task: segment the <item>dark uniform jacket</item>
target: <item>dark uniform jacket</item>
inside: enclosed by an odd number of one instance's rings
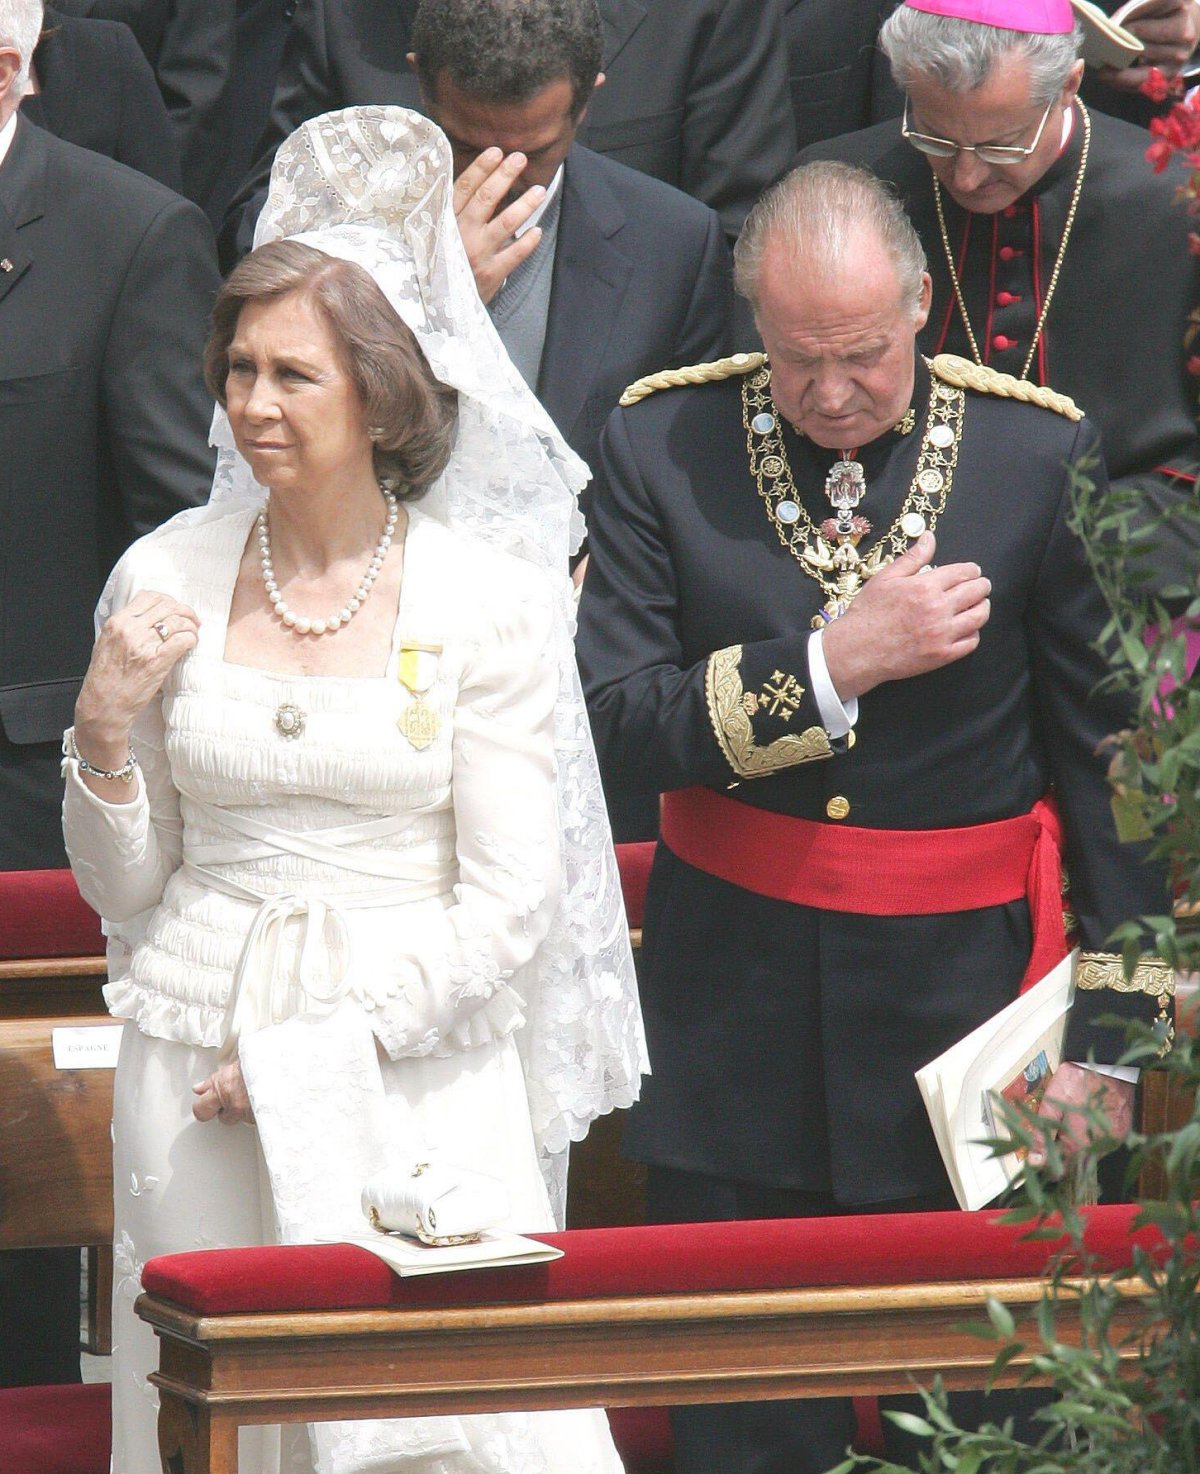
[[[1175,197],[1180,175],[1155,175],[1145,159],[1146,135],[1118,120],[1093,112],[1090,155],[1076,219],[1030,378],[1071,396],[1099,428],[1110,477],[1137,483],[1152,506],[1168,508],[1182,495],[1190,496],[1200,448],[1197,432],[1195,381],[1187,374],[1184,332],[1188,313],[1197,303],[1197,262],[1188,249],[1189,218]],[[1006,373],[1021,374],[1055,262],[1077,175],[1084,133],[1079,111],[1068,147],[1025,198],[995,215],[970,215],[942,190],[947,227],[977,343],[986,363]],[[936,215],[929,163],[900,136],[898,122],[889,122],[808,149],[802,158],[836,158],[867,167],[897,187],[924,245],[934,283],[933,309],[920,341],[927,351],[972,355],[954,297]],[[1190,527],[1163,541],[1159,554],[1159,585],[1195,580],[1197,533]],[[1176,469],[1188,479],[1166,475],[1159,468]]]
[[[127,26],[119,22],[59,14],[47,8],[43,34],[33,56],[40,90],[21,99],[21,115],[62,139],[113,158],[178,192],[182,189],[179,153],[171,123],[150,66]]]
[[[64,863],[60,828],[61,784],[54,757],[92,651],[94,604],[111,566],[130,541],[184,507],[207,498],[213,461],[206,440],[213,404],[202,380],[200,357],[218,280],[210,228],[196,206],[131,169],[55,138],[19,117],[14,140],[0,170],[0,517],[0,753],[0,868],[27,868]],[[20,759],[36,751],[47,754],[43,770]]]
[[[757,195],[785,171],[795,151],[779,0],[598,0],[605,33],[602,66],[607,81],[591,98],[578,140],[585,146],[682,189],[717,210],[729,237],[734,238]],[[420,109],[419,87],[406,61],[417,0],[298,0],[269,118],[258,152],[258,161],[234,198],[220,243],[225,266],[250,249],[272,162],[279,144],[307,119],[327,111],[360,104],[396,104]]]
[[[604,779],[616,792],[706,785],[745,804],[826,824],[918,830],[978,824],[1026,813],[1053,783],[1065,818],[1067,864],[1084,947],[1101,950],[1116,923],[1164,904],[1163,876],[1115,838],[1099,741],[1127,721],[1119,702],[1092,694],[1105,669],[1091,646],[1106,617],[1078,540],[1067,528],[1069,463],[1096,450],[1093,429],[1045,410],[969,393],[953,488],[937,529],[937,562],[977,561],[992,581],[992,610],[977,652],[937,672],[875,688],[861,699],[854,746],[826,741],[806,664],[810,623],[824,596],[777,535],[749,471],[739,378],[712,385],[667,391],[614,415],[604,435],[608,485],[593,511],[590,565],[580,608],[579,658]],[[944,1174],[912,1073],[1013,999],[1030,954],[1030,923],[1025,901],[958,914],[894,918],[826,912],[764,898],[684,864],[660,844],[646,901],[642,985],[652,1069],[626,1139],[632,1154],[652,1163],[706,1174],[834,1193],[847,1204],[944,1190]],[[917,429],[906,438],[893,432],[860,451],[868,489],[859,511],[875,525],[862,550],[895,520],[911,486],[929,397],[929,374],[917,363]],[[1149,1017],[1158,1005],[1105,990],[1079,994],[1066,1042],[1074,1058],[1116,1059],[1121,1040],[1090,1022],[1120,1002]],[[787,448],[801,500],[817,523],[831,514],[822,490],[832,457],[787,431]],[[798,709],[764,705],[747,721],[737,697],[779,687],[781,675],[802,688]],[[767,748],[789,736],[794,748],[772,761]]]

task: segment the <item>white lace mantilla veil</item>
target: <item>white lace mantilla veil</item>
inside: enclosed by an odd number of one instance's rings
[[[444,136],[429,120],[399,106],[346,108],[305,122],[278,150],[254,244],[290,237],[366,268],[415,335],[437,378],[459,390],[456,443],[445,471],[421,499],[422,508],[445,524],[527,560],[547,574],[558,595],[557,653],[560,675],[555,734],[563,891],[550,931],[533,961],[512,982],[527,1004],[527,1023],[519,1033],[532,1121],[555,1211],[562,1219],[567,1149],[598,1115],[632,1103],[648,1063],[616,861],[573,650],[574,606],[567,565],[585,530],[576,500],[589,475],[512,364],[479,297],[453,213],[451,151]],[[211,438],[219,451],[211,501],[262,499],[265,493],[234,446],[228,418],[218,406]]]

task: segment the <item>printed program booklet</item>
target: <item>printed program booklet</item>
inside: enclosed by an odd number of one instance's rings
[[[563,1250],[533,1239],[510,1233],[486,1231],[477,1242],[448,1246],[429,1246],[412,1237],[398,1233],[372,1231],[357,1235],[341,1237],[335,1241],[350,1243],[368,1250],[382,1259],[397,1273],[403,1277],[481,1269],[548,1261],[562,1257]]]
[[[1159,0],[1128,0],[1110,15],[1094,0],[1072,0],[1073,7],[1084,24],[1083,56],[1089,67],[1111,66],[1121,69],[1137,62],[1144,51],[1143,43],[1126,28],[1129,21],[1138,19],[1142,13],[1153,10]]]
[[[961,1208],[974,1211],[993,1201],[1011,1182],[1022,1165],[1018,1151],[996,1158],[984,1138],[1006,1135],[998,1099],[1037,1105],[1050,1077],[1061,1062],[1066,1017],[1072,998],[1076,950],[994,1017],[915,1073],[951,1183]]]

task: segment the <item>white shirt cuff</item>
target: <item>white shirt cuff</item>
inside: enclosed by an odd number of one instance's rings
[[[830,739],[839,739],[848,735],[858,719],[858,700],[853,698],[843,705],[829,674],[823,651],[823,630],[816,630],[808,639],[808,663],[813,695],[817,704],[822,724]]]

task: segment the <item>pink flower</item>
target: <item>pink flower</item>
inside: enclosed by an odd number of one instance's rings
[[[1140,91],[1154,103],[1163,103],[1171,93],[1171,85],[1160,69],[1156,67],[1151,67],[1146,80],[1141,84]]]
[[[1172,148],[1163,139],[1157,139],[1146,149],[1146,158],[1152,166],[1155,173],[1163,173],[1167,167],[1173,152]]]

